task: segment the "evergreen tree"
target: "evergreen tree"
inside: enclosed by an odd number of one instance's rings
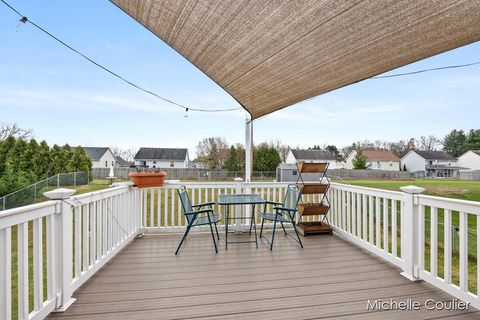
[[[90,172],[91,170],[92,164],[91,160],[85,153],[82,147],[78,146],[75,150],[72,156],[68,162],[66,168],[68,173],[69,172],[76,172],[85,171]]]
[[[28,152],[27,151],[28,144],[25,140],[19,139],[9,151],[5,163],[6,167],[11,169],[13,174],[17,174],[19,172],[23,172],[23,168],[28,167],[28,162],[26,163],[23,155]]]
[[[325,149],[333,154],[337,160],[340,158],[340,153],[338,149],[335,145],[327,145]]]
[[[5,140],[1,141],[0,142],[0,176],[2,176],[6,168],[6,164],[7,156],[10,151],[14,146],[16,143],[16,139],[12,136],[8,136]]]
[[[36,153],[32,156],[32,166],[34,173],[38,179],[46,178],[50,173],[50,165],[51,167],[50,158],[50,149],[46,141],[43,141],[38,145]]]
[[[367,160],[366,158],[363,154],[361,150],[358,150],[353,160],[353,169],[356,170],[367,169]]]
[[[468,134],[466,138],[465,145],[465,151],[468,150],[480,150],[480,129],[475,129],[477,130],[471,129]]]
[[[462,154],[467,150],[466,147],[466,142],[467,138],[463,130],[452,130],[444,139],[443,143],[444,145],[444,151],[456,157],[460,156]]]
[[[232,145],[229,151],[229,155],[225,163],[225,167],[227,170],[231,172],[238,171],[240,170],[240,167],[238,162],[238,158],[237,151],[233,145]]]
[[[64,150],[59,146],[55,144],[51,149],[50,152],[50,164],[48,174],[49,176],[53,176],[53,175],[66,172],[66,159]]]
[[[275,171],[278,166],[281,162],[281,158],[279,154],[275,148],[271,147],[266,144],[262,144],[257,148],[254,154],[254,160],[253,167],[254,171]]]

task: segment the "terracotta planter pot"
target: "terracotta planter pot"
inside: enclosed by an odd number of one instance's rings
[[[164,185],[166,174],[167,176],[166,172],[161,171],[159,172],[131,172],[129,175],[130,178],[132,183],[136,186],[140,188],[155,187],[159,187]]]

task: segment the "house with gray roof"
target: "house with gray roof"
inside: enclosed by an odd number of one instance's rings
[[[457,158],[443,151],[432,151],[410,150],[406,155],[401,158],[401,164],[402,168],[406,168],[408,172],[412,173],[418,177],[459,177],[459,170],[464,168],[459,165]]]
[[[120,156],[115,156],[116,162],[118,167],[129,167],[134,166],[133,162],[131,162],[127,161]]]
[[[135,166],[139,167],[150,168],[189,168],[189,158],[188,149],[184,148],[149,148],[141,147],[138,151],[134,158]]]
[[[285,163],[288,164],[295,164],[299,161],[307,162],[312,163],[316,162],[329,163],[329,169],[343,168],[345,166],[340,162],[338,162],[335,156],[331,152],[323,150],[299,149],[291,149],[288,153]]]
[[[470,150],[458,157],[459,164],[460,166],[465,168],[468,170],[480,171],[480,150]]]
[[[82,147],[86,154],[91,159],[92,163],[92,168],[109,168],[112,166],[117,166],[117,162],[113,153],[110,148],[106,147]]]

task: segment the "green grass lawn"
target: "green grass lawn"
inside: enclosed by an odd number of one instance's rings
[[[425,194],[436,196],[446,197],[467,200],[480,201],[480,181],[469,181],[442,179],[424,179],[420,180],[403,181],[379,180],[343,180],[337,182],[348,184],[367,187],[400,191],[399,187],[413,185],[425,188],[426,189]]]

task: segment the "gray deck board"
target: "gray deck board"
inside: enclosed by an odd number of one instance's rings
[[[416,301],[431,299],[443,302],[452,298],[448,295],[423,282],[412,282],[401,276],[397,268],[371,255],[336,236],[327,235],[304,238],[305,248],[301,249],[292,239],[278,236],[272,253],[263,241],[257,250],[252,244],[238,244],[230,246],[227,252],[221,244],[219,254],[214,253],[209,234],[193,234],[177,257],[173,254],[180,238],[179,234],[169,234],[136,239],[98,272],[73,295],[77,300],[66,312],[53,314],[48,318],[53,319],[60,318],[77,320],[98,319],[239,319],[378,319],[387,317],[391,319],[429,319],[440,318],[463,319],[480,319],[478,312],[472,308],[468,311],[390,311],[374,312],[366,310],[367,299],[391,299],[401,301],[411,298]]]

